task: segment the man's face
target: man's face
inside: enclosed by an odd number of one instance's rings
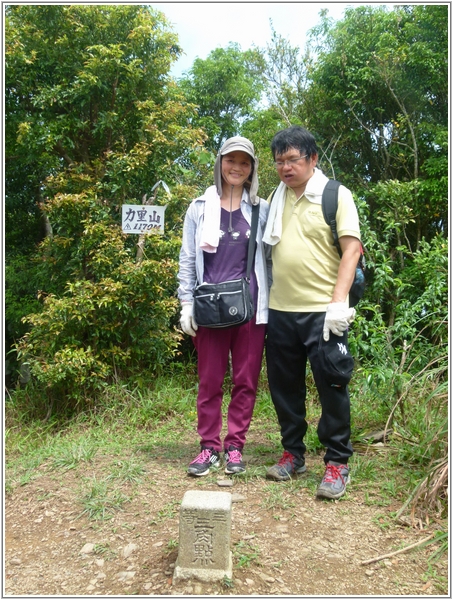
[[[313,174],[317,161],[317,154],[311,158],[297,149],[293,148],[289,148],[285,153],[275,156],[275,160],[277,171],[281,180],[289,187],[293,189],[297,194],[297,190],[304,189],[307,182]]]

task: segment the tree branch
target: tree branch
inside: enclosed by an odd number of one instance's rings
[[[366,560],[361,562],[362,565],[370,564],[399,554],[405,552],[414,548],[420,546],[434,537],[434,532],[432,534],[420,541],[411,545],[391,553]]]
[[[62,146],[61,142],[57,142],[55,145],[55,149],[58,153],[65,161],[68,165],[68,167],[72,165],[74,161],[72,159],[67,153],[63,146]]]

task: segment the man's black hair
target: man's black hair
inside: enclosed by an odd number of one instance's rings
[[[307,154],[309,158],[318,153],[318,150],[314,136],[306,129],[300,126],[292,126],[284,130],[279,131],[274,137],[271,144],[271,150],[275,159],[277,155],[281,155],[283,154],[292,148],[299,150],[301,155]]]

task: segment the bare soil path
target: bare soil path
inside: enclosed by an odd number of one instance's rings
[[[361,564],[367,559],[388,554],[419,541],[429,533],[397,524],[390,517],[400,506],[380,506],[378,499],[370,503],[365,486],[354,486],[354,472],[347,494],[339,501],[319,501],[314,498],[314,487],[322,472],[322,459],[318,456],[307,456],[307,473],[292,482],[274,483],[264,479],[265,465],[271,464],[278,456],[259,457],[260,433],[252,428],[249,435],[247,462],[249,475],[235,478],[231,488],[219,487],[218,480],[229,478],[222,471],[199,479],[186,476],[186,467],[194,452],[193,438],[182,435],[179,445],[144,448],[134,455],[142,459],[145,470],[140,482],[118,482],[115,489],[129,499],[107,519],[94,520],[82,513],[81,495],[88,478],[102,480],[118,456],[96,455],[92,460],[65,471],[56,469],[49,460],[39,466],[35,477],[25,485],[16,487],[6,495],[5,518],[5,567],[4,594],[10,596],[147,595],[275,595],[319,596],[323,595],[368,596],[434,596],[448,594],[448,560],[446,556],[435,565],[437,577],[429,578],[428,560],[434,546],[420,547],[368,565]],[[190,581],[173,584],[172,577],[178,550],[179,506],[186,491],[191,489],[230,491],[233,495],[232,534],[233,580],[212,584]]]

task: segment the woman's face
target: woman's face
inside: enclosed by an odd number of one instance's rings
[[[227,154],[222,157],[221,167],[222,177],[225,182],[233,186],[242,186],[249,177],[252,171],[252,158],[246,152],[240,151],[234,151]]]

